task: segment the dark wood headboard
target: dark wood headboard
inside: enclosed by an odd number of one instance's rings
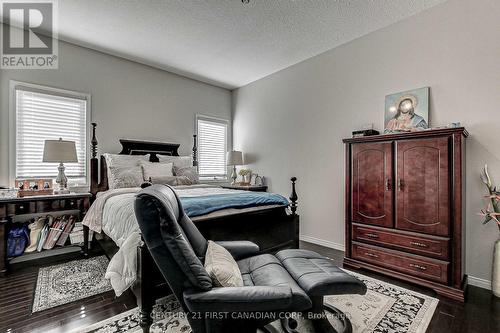
[[[164,155],[179,156],[178,150],[181,144],[159,142],[124,139],[119,140],[122,146],[122,149],[119,154],[126,155],[143,155],[150,154],[150,162],[158,162],[158,158],[157,155]],[[101,155],[98,160],[97,151],[98,142],[96,136],[96,123],[92,123],[91,157],[90,162],[90,173],[91,179],[90,190],[94,199],[98,192],[109,190],[108,182],[107,167],[105,158]],[[193,166],[198,166],[197,155],[197,144],[196,135],[192,135],[194,140],[192,151],[193,161]]]

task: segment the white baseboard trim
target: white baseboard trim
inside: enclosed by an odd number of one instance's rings
[[[468,278],[468,284],[471,285],[489,290],[491,290],[491,281],[488,280],[475,277],[469,275]]]
[[[341,244],[326,240],[310,236],[304,235],[300,235],[300,240],[303,241],[319,245],[338,250],[343,251],[345,250],[344,245],[345,244]],[[468,275],[468,284],[489,290],[491,290],[491,281],[489,280],[483,279]]]
[[[304,235],[300,235],[300,240],[303,241],[323,246],[337,250],[344,251],[345,249],[344,244],[341,244],[326,240],[317,238],[310,236]]]

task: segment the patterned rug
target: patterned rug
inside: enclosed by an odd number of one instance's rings
[[[108,291],[112,289],[110,282],[104,276],[109,262],[105,255],[88,259],[77,260],[57,265],[40,268],[37,281],[34,300],[32,308],[32,313],[44,310],[92,296]]]
[[[368,291],[365,295],[329,296],[325,301],[343,311],[351,321],[354,333],[384,332],[389,333],[424,333],[429,324],[438,303],[437,299],[369,277],[352,272],[346,271],[362,280],[367,285]],[[180,308],[179,303],[172,297],[167,297],[159,302],[155,307],[153,313],[154,323],[151,328],[151,332],[187,333],[191,332],[188,322]],[[138,309],[133,309],[85,328],[72,331],[76,333],[114,333],[125,332],[138,333],[142,332],[138,324]],[[299,319],[298,332],[314,332],[309,322],[304,319]],[[272,323],[272,329],[277,333],[282,331],[278,323]]]

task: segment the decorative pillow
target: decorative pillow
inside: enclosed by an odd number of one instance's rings
[[[187,177],[183,176],[178,177],[176,176],[164,176],[166,177],[162,177],[152,178],[151,181],[152,184],[159,184],[175,186],[182,185],[192,185],[192,183]]]
[[[143,180],[148,180],[151,178],[152,183],[159,183],[159,179],[163,179],[166,177],[172,177],[173,175],[172,171],[173,163],[155,163],[151,162],[141,161],[140,163],[142,170]]]
[[[175,176],[176,180],[176,182],[175,186],[180,185],[193,185],[194,183],[188,177],[184,176]]]
[[[199,182],[199,176],[196,167],[192,166],[186,167],[178,167],[174,165],[173,169],[175,176],[184,176],[188,178],[191,182],[193,184],[198,184]]]
[[[236,262],[230,253],[223,247],[209,240],[205,258],[205,269],[211,278],[214,285],[221,287],[243,287],[243,281],[241,273]]]
[[[130,187],[139,187],[143,181],[142,169],[139,164],[142,161],[148,161],[148,156],[134,155],[122,155],[105,153],[104,155],[107,165],[108,183],[109,189],[125,188]]]
[[[157,156],[159,160],[160,163],[167,163],[171,162],[176,167],[182,168],[187,167],[193,166],[193,160],[191,156],[178,156],[160,155],[158,154]]]

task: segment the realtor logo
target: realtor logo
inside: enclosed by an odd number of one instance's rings
[[[1,32],[2,39],[1,44],[1,60],[0,67],[4,69],[57,69],[58,65],[58,48],[56,18],[57,0],[33,0],[29,1],[9,0],[0,0],[1,6],[2,31]]]

